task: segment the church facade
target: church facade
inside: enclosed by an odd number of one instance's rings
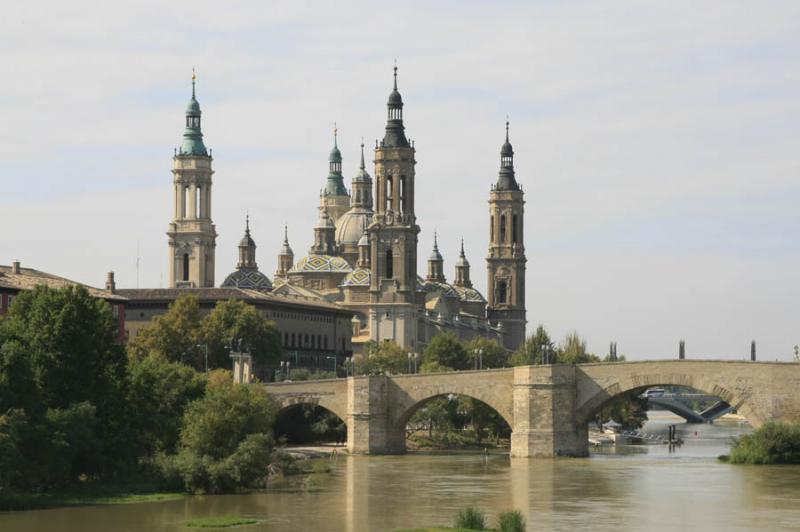
[[[492,338],[511,351],[525,340],[526,313],[525,306],[524,194],[514,175],[513,154],[506,123],[506,138],[501,150],[500,172],[496,183],[490,186],[488,219],[490,242],[487,258],[487,298],[472,286],[470,267],[462,243],[452,282],[447,281],[436,237],[424,277],[418,274],[418,238],[421,228],[415,212],[415,182],[416,150],[405,134],[402,97],[397,87],[397,70],[395,66],[394,85],[387,102],[387,120],[383,139],[376,143],[373,154],[374,179],[367,170],[362,142],[360,166],[349,191],[345,185],[337,134],[330,154],[328,176],[320,194],[317,222],[313,229],[313,243],[307,255],[296,261],[286,229],[272,280],[260,271],[255,261],[255,245],[248,226],[240,243],[238,268],[227,276],[221,287],[256,290],[278,296],[314,299],[352,312],[352,348],[357,354],[369,342],[393,341],[411,352],[421,352],[433,336],[447,330],[465,340],[476,337]],[[174,158],[174,216],[168,232],[170,255],[170,288],[201,288],[214,286],[214,252],[217,233],[211,218],[212,159],[203,142],[200,124],[201,109],[196,99],[193,82],[192,97],[186,112],[186,126],[183,141]]]

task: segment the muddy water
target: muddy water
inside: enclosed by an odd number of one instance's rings
[[[484,508],[492,517],[504,509],[520,509],[527,517],[530,530],[601,531],[652,530],[800,530],[800,467],[743,467],[717,463],[716,457],[727,452],[730,438],[750,429],[737,425],[678,425],[679,434],[686,444],[671,451],[667,446],[629,446],[593,452],[591,458],[547,460],[509,459],[505,454],[480,455],[463,453],[441,454],[415,454],[387,457],[342,457],[334,462],[334,472],[322,481],[317,491],[286,490],[246,495],[194,497],[183,500],[133,505],[101,506],[0,514],[0,532],[81,531],[184,531],[187,518],[209,515],[243,515],[261,519],[257,525],[225,529],[243,531],[376,531],[451,523],[456,511],[468,505]],[[668,424],[681,421],[663,414],[646,425],[645,431],[666,434]]]

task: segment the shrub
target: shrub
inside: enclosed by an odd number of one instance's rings
[[[741,437],[734,441],[729,458],[729,463],[740,464],[800,464],[800,423],[768,422],[752,433]]]
[[[498,518],[498,528],[500,532],[524,532],[526,528],[525,520],[520,511],[508,511],[500,514]]]
[[[484,512],[472,507],[467,507],[459,512],[456,518],[455,524],[455,528],[458,528],[472,530],[486,530],[486,520]]]

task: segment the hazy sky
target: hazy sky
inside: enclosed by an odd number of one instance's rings
[[[530,331],[540,322],[558,339],[574,329],[587,338],[590,348],[603,354],[612,339],[630,359],[675,356],[679,338],[686,338],[688,357],[743,358],[756,338],[761,359],[789,359],[800,332],[800,1],[571,1],[567,2],[137,2],[122,8],[115,2],[15,2],[3,7],[0,36],[0,264],[13,261],[98,286],[113,269],[120,287],[136,287],[137,247],[140,255],[139,287],[167,286],[167,226],[171,217],[171,156],[181,140],[192,66],[196,66],[205,140],[215,155],[213,215],[218,231],[216,280],[219,284],[233,268],[248,209],[260,268],[272,278],[285,221],[297,259],[308,252],[336,120],[347,185],[357,171],[360,137],[370,146],[382,136],[393,61],[397,57],[407,135],[417,144],[416,202],[420,233],[419,268],[423,273],[436,228],[449,279],[463,235],[475,285],[484,292],[488,190],[497,177],[505,117],[509,113],[517,177],[526,192],[527,305]]]

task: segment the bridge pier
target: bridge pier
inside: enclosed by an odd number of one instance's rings
[[[519,457],[588,456],[588,436],[586,424],[578,423],[575,417],[576,383],[575,366],[554,365],[552,366],[527,366],[514,368],[513,399],[513,421],[511,440],[511,457]]]
[[[388,402],[390,380],[385,376],[348,377],[347,402],[347,417],[346,421],[348,434],[347,440],[348,452],[355,454],[400,454],[405,453],[405,431],[403,426],[399,431],[392,423],[391,412]]]

